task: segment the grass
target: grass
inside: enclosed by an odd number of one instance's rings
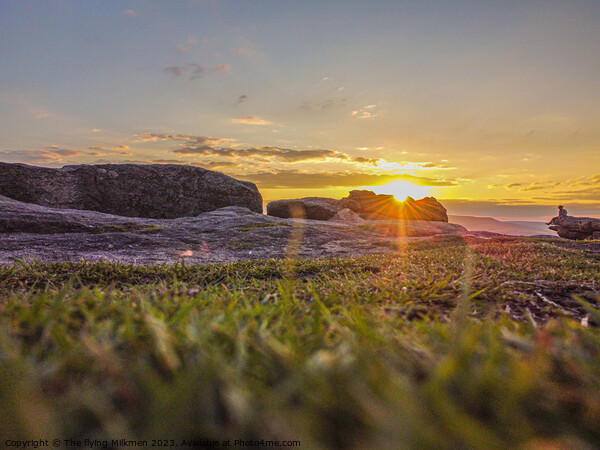
[[[600,343],[598,303],[599,261],[583,251],[559,248],[546,242],[519,238],[464,241],[455,239],[406,243],[395,254],[346,259],[259,261],[207,266],[132,266],[110,263],[17,264],[0,268],[0,435],[4,439],[69,438],[80,439],[173,439],[177,445],[192,439],[300,441],[302,448],[593,448],[600,444]]]

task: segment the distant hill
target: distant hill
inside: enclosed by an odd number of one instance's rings
[[[449,222],[461,225],[471,231],[485,231],[509,235],[520,235],[524,236],[539,235],[555,235],[553,231],[549,230],[546,224],[542,222],[516,221],[500,221],[491,217],[484,217],[449,215]]]

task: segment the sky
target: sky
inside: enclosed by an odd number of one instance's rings
[[[557,204],[564,204],[571,214],[600,217],[600,1],[397,1],[247,1],[208,0],[148,1],[0,0],[0,160],[52,167],[85,163],[167,163],[192,164],[256,183],[265,201],[310,196],[344,197],[351,189],[368,189],[402,198],[436,196],[451,214],[539,220],[555,215]]]

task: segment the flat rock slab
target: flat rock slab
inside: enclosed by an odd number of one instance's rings
[[[195,264],[226,262],[245,259],[339,257],[398,251],[398,244],[408,239],[421,239],[428,236],[458,235],[467,230],[458,225],[438,222],[404,221],[367,221],[361,225],[296,219],[282,219],[253,212],[246,208],[228,207],[190,217],[174,219],[151,219],[123,217],[94,212],[51,208],[23,203],[0,197],[0,264],[12,264],[15,260],[60,261],[97,261],[104,260],[136,264],[155,264],[172,263],[184,259],[186,263]]]

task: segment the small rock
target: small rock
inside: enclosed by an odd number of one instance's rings
[[[352,223],[357,224],[366,222],[365,220],[359,216],[359,214],[347,208],[346,208],[337,212],[329,221],[339,222]]]
[[[306,197],[306,198],[286,200],[280,200],[269,202],[267,206],[267,215],[283,218],[299,218],[317,220],[329,220],[336,214],[339,208],[339,200],[322,197]]]

